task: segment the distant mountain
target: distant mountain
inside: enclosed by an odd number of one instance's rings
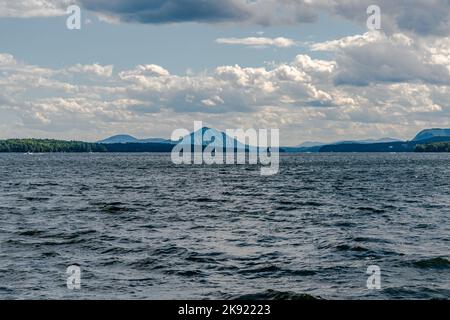
[[[123,143],[137,143],[138,141],[139,140],[129,135],[116,135],[114,136],[113,136],[97,142],[98,143],[104,144]]]
[[[325,145],[326,143],[319,142],[315,142],[307,141],[297,146],[291,148],[309,148],[319,146]]]
[[[320,147],[319,152],[335,152],[340,153],[363,152],[412,152],[414,149],[414,145],[410,144],[407,142],[390,142],[386,143],[345,143],[341,144],[327,145]]]
[[[97,142],[97,143],[104,144],[112,144],[131,143],[173,143],[169,140],[158,138],[138,139],[130,135],[116,135],[105,139]]]
[[[298,146],[294,147],[283,147],[283,152],[294,153],[301,153],[305,152],[310,153],[319,152],[322,147],[329,146],[347,145],[364,144],[371,144],[388,143],[401,142],[403,141],[398,139],[392,138],[382,138],[380,139],[368,139],[364,140],[344,141],[339,141],[330,143],[312,142],[306,142]]]
[[[149,138],[145,139],[141,139],[140,138],[139,143],[163,143],[172,144],[174,143],[170,140],[165,139],[161,138]]]
[[[399,139],[386,137],[386,138],[377,139],[355,140],[346,140],[333,142],[329,143],[319,142],[305,142],[293,148],[309,148],[322,146],[327,145],[347,144],[360,143],[365,143],[363,144],[370,143],[379,143],[392,142],[396,142],[403,141]]]
[[[350,152],[413,152],[419,150],[421,145],[431,144],[439,142],[446,142],[450,141],[450,136],[437,136],[428,139],[413,141],[387,142],[389,143],[364,143],[327,145],[320,147],[319,152],[343,152],[341,153]]]
[[[443,129],[436,128],[432,129],[427,129],[422,131],[418,134],[417,134],[413,140],[413,141],[417,141],[429,139],[439,137],[449,137],[450,139],[450,129]]]
[[[284,148],[284,152],[412,152],[421,149],[417,147],[422,144],[426,144],[440,142],[445,142],[450,141],[450,129],[428,129],[421,132],[411,141],[404,141],[392,138],[373,139],[349,141],[342,141],[326,144],[321,144],[316,146],[304,147]]]
[[[204,127],[196,131],[181,139],[181,143],[187,145],[208,145],[214,147],[234,148],[242,150],[250,150],[255,151],[258,149],[254,146],[251,146],[244,144],[237,140],[218,130],[206,127]],[[208,132],[215,139],[212,141],[204,134]]]
[[[375,139],[360,140],[350,141],[345,141],[340,143],[360,143],[364,144],[379,143],[384,143],[397,142],[401,142],[402,140],[394,138],[386,137],[385,138]],[[339,144],[338,142],[337,144]]]
[[[428,129],[421,132],[411,141],[402,141],[397,139],[391,138],[372,139],[349,141],[338,141],[333,143],[311,142],[307,142],[295,147],[280,147],[280,152],[295,153],[318,152],[413,152],[418,145],[429,143],[442,142],[450,141],[450,129]],[[97,142],[105,146],[109,152],[169,152],[177,142],[160,138],[138,139],[130,135],[117,135]],[[257,151],[257,146],[250,146],[234,138],[229,136],[225,133],[208,127],[204,127],[199,130],[188,135],[180,139],[181,143],[191,145],[201,145],[204,147],[208,145],[217,147],[222,146],[235,149]],[[214,141],[210,142],[205,135],[208,130],[215,139]]]

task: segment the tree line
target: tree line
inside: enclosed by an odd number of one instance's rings
[[[0,152],[20,152],[25,153],[29,152],[34,153],[61,152],[106,152],[107,150],[106,146],[101,144],[91,143],[76,141],[67,141],[47,139],[10,139],[6,140],[0,140]]]
[[[418,152],[450,152],[450,142],[435,142],[437,143],[424,144],[420,144],[415,147],[415,151]]]

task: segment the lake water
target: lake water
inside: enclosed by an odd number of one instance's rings
[[[450,298],[450,154],[326,154],[282,155],[279,175],[262,177],[258,166],[174,166],[168,154],[0,154],[0,298],[134,299],[253,298],[298,298],[303,294],[330,299],[410,299]],[[66,285],[66,267],[79,264],[81,271],[81,290],[69,290]],[[367,268],[375,264],[381,269],[381,290],[367,290]]]

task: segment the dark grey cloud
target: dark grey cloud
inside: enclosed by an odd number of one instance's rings
[[[433,1],[415,1],[402,11],[399,14],[396,18],[397,25],[400,29],[412,31],[422,35],[427,35],[431,34],[440,35],[450,35],[450,0],[440,0],[436,1],[432,0]]]
[[[281,23],[311,22],[316,20],[317,16],[310,5],[303,0],[191,0],[78,0],[86,9],[109,16],[116,18],[124,22],[132,22],[154,24],[189,22],[211,23],[232,22],[246,22],[267,25]]]
[[[249,14],[239,2],[231,0],[222,0],[218,1],[210,0],[146,0],[129,0],[125,1],[119,0],[80,0],[81,4],[89,10],[118,17],[121,20],[127,22],[152,23],[156,24],[163,23],[186,22],[192,21],[203,22],[210,22],[233,21],[244,20],[248,18]]]
[[[377,5],[381,8],[382,28],[386,33],[407,32],[423,36],[450,36],[450,0],[277,0],[71,0],[0,0],[0,17],[26,17],[64,15],[68,3],[74,2],[91,11],[119,21],[152,24],[191,22],[210,23],[237,22],[261,25],[272,25],[306,23],[315,22],[321,13],[341,17],[362,26],[366,26],[367,16],[367,8],[372,5]]]
[[[230,22],[242,22],[262,25],[307,23],[316,21],[320,12],[326,12],[335,16],[339,16],[365,27],[368,16],[366,10],[370,5],[377,5],[381,8],[382,27],[385,32],[390,33],[399,31],[408,32],[424,35],[434,35],[441,36],[450,35],[450,0],[415,0],[403,1],[381,0],[317,0],[313,1],[299,0],[78,0],[86,9],[127,22],[131,22],[155,24],[189,22],[213,23]]]
[[[376,5],[380,7],[381,11],[382,28],[385,32],[390,33],[399,31],[404,32],[409,32],[425,36],[431,35],[440,36],[446,36],[450,35],[450,0],[410,0],[406,1],[390,0],[319,0],[315,3],[322,9],[332,13],[334,15],[340,16],[348,20],[356,22],[361,25],[366,25],[367,17],[366,9],[371,5]]]

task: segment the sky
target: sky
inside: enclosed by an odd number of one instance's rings
[[[306,141],[330,141],[389,137],[410,139],[419,131],[426,128],[450,128],[450,0],[417,0],[405,1],[371,0],[92,0],[0,0],[0,139],[28,137],[96,141],[115,134],[130,134],[139,138],[158,137],[168,138],[176,128],[192,130],[194,121],[201,121],[207,126],[222,130],[239,128],[280,129],[281,144],[294,146]],[[81,8],[81,30],[71,30],[66,27],[67,7],[74,4]],[[368,29],[367,21],[371,16],[366,9],[373,4],[380,8],[381,30]]]

